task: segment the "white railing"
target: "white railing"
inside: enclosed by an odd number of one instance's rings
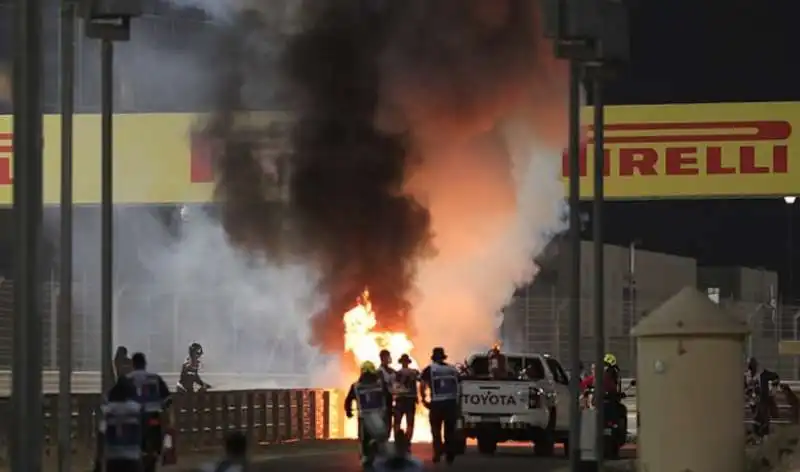
[[[239,390],[273,388],[301,388],[310,387],[312,381],[308,376],[284,374],[219,373],[206,373],[202,375],[203,380],[211,384],[214,390]],[[89,372],[72,372],[72,393],[84,394],[97,393],[101,392],[101,377],[99,371]],[[43,371],[43,393],[48,394],[59,393],[58,371]],[[0,396],[10,396],[12,378],[10,370],[0,371]],[[171,388],[177,384],[179,373],[166,373],[162,375],[165,381]]]

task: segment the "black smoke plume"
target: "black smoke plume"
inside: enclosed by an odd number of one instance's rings
[[[336,352],[342,348],[342,315],[368,286],[381,328],[412,330],[409,315],[417,268],[437,249],[466,247],[464,254],[472,263],[486,256],[480,245],[462,245],[460,239],[479,235],[457,230],[459,222],[482,215],[512,215],[516,208],[510,160],[498,122],[519,109],[531,127],[550,122],[566,123],[549,109],[562,106],[559,78],[537,60],[544,46],[536,36],[538,18],[534,0],[311,0],[304,3],[296,30],[285,36],[275,34],[276,27],[254,14],[232,31],[230,47],[220,58],[222,107],[211,120],[210,134],[221,141],[217,195],[224,205],[224,223],[232,239],[244,247],[274,255],[298,254],[316,264],[322,272],[321,288],[329,297],[329,307],[314,318],[313,341]],[[258,141],[258,124],[242,124],[235,112],[274,88],[279,70],[282,94],[292,115],[288,162],[288,203],[281,211],[264,196],[276,177],[264,170],[263,143]],[[503,286],[491,299],[500,301],[520,276],[504,274],[496,279]],[[448,256],[438,260],[452,270],[459,262]],[[281,49],[277,62],[263,59]],[[436,228],[430,209],[435,207],[440,228]],[[506,218],[497,228],[505,230],[512,221]]]

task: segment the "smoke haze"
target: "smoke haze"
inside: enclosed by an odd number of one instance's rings
[[[551,46],[541,39],[535,2],[528,0],[411,0],[400,2],[369,0],[316,1],[306,4],[299,33],[289,38],[284,60],[286,83],[297,115],[292,140],[289,218],[292,244],[276,250],[300,253],[322,270],[321,289],[329,298],[328,306],[314,317],[313,341],[334,352],[342,348],[342,316],[363,288],[368,285],[382,328],[411,330],[420,355],[440,343],[458,355],[493,341],[499,321],[496,314],[510,299],[516,286],[529,282],[535,274],[533,258],[564,225],[563,189],[559,177],[560,151],[565,137],[567,69],[551,57]],[[226,228],[250,249],[275,251],[275,236],[259,230],[259,179],[252,175],[258,168],[257,143],[249,142],[229,124],[232,110],[241,106],[241,99],[224,94],[224,111],[217,116],[211,131],[227,144],[218,161],[223,174],[217,190],[230,215]]]
[[[118,210],[117,250],[133,252],[117,259],[127,292],[120,296],[117,341],[153,353],[156,346],[169,346],[158,353],[178,365],[189,342],[198,341],[206,348],[205,368],[210,371],[287,371],[316,374],[322,367],[317,346],[332,354],[342,351],[342,315],[367,285],[382,328],[412,330],[418,358],[424,358],[434,345],[442,345],[455,357],[494,341],[501,311],[517,287],[535,276],[533,258],[564,225],[563,189],[559,175],[566,120],[566,68],[552,59],[550,45],[541,39],[533,0],[310,0],[292,28],[256,17],[240,22],[238,4],[181,0],[175,4],[207,9],[227,33],[204,45],[217,55],[165,52],[163,45],[136,34],[135,64],[128,72],[150,92],[145,98],[169,101],[176,91],[200,97],[212,94],[219,107],[206,124],[208,135],[220,141],[217,196],[223,211],[220,219],[191,210],[176,237],[152,210]],[[277,155],[267,142],[276,132],[273,124],[233,119],[236,112],[283,97],[293,113],[288,156]],[[75,223],[76,271],[99,279],[99,213]],[[77,308],[99,318],[99,290],[76,297]],[[290,16],[292,3],[269,2],[258,9],[275,8]],[[163,339],[176,319],[187,329]],[[275,205],[285,187],[289,205]],[[297,31],[284,40],[278,31]]]
[[[191,342],[199,342],[205,347],[204,368],[206,372],[281,373],[291,375],[315,374],[304,382],[304,386],[324,386],[327,364],[336,365],[336,358],[323,358],[308,344],[309,316],[325,306],[325,298],[316,294],[318,275],[310,265],[286,257],[279,262],[234,247],[218,219],[197,205],[180,214],[177,207],[116,207],[114,239],[115,251],[115,343],[127,345],[132,353],[138,350],[147,353],[152,367],[163,372],[178,372]],[[116,62],[119,93],[115,104],[120,112],[161,109],[203,111],[203,104],[211,103],[216,71],[212,66],[219,35],[212,27],[164,38],[159,32],[170,31],[170,22],[151,18],[133,21],[132,41],[118,45]],[[100,214],[98,206],[78,208],[74,216],[75,312],[75,356],[78,369],[95,370],[99,369],[100,297]],[[99,63],[90,60],[94,53],[85,59],[86,69],[80,80],[99,84]],[[58,234],[58,213],[47,211],[48,234]],[[124,178],[135,179],[146,190],[149,176],[127,174]],[[139,152],[134,148],[116,149],[117,154]],[[84,101],[99,103],[99,97],[83,96]],[[99,90],[99,86],[84,86],[84,90]]]

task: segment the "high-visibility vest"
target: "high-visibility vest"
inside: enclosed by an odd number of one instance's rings
[[[417,390],[416,386],[419,376],[419,372],[415,369],[405,368],[399,370],[395,375],[395,381],[393,387],[393,393],[399,398],[417,398]]]
[[[136,392],[135,400],[142,405],[145,413],[158,414],[162,412],[164,407],[160,389],[161,379],[159,375],[142,370],[134,370],[127,375],[127,378],[131,380],[135,388]]]
[[[353,386],[355,391],[360,417],[365,414],[383,410],[386,408],[386,399],[384,385],[380,382],[372,383],[358,383]]]
[[[431,381],[431,401],[433,402],[458,399],[458,388],[459,384],[458,377],[458,372],[454,367],[444,364],[433,363],[430,367]]]
[[[103,418],[99,429],[104,433],[105,445],[105,459],[140,460],[142,455],[142,441],[143,437],[142,416],[142,406],[133,400],[124,402],[109,402],[101,407]]]

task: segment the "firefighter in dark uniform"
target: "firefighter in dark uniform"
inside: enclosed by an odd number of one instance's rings
[[[155,470],[158,459],[162,452],[165,419],[164,410],[171,404],[171,394],[162,377],[157,374],[148,372],[145,355],[141,353],[135,353],[132,358],[132,364],[133,370],[126,376],[135,389],[135,400],[142,406],[143,418],[143,433],[142,448],[144,455],[143,460],[145,472],[151,472]]]
[[[180,376],[177,387],[179,391],[189,393],[195,393],[195,385],[199,386],[201,390],[211,389],[211,385],[203,381],[199,376],[200,360],[203,354],[203,347],[198,343],[192,343],[189,348],[189,356],[182,366]]]
[[[429,417],[433,441],[433,462],[439,462],[443,453],[449,465],[454,462],[457,447],[456,429],[459,416],[459,386],[458,369],[444,362],[447,357],[442,347],[435,347],[431,357],[432,363],[421,372],[420,379],[420,396],[429,410]],[[426,401],[426,389],[430,389],[430,401]],[[444,429],[444,437],[441,433]]]
[[[362,465],[371,465],[376,456],[377,449],[388,440],[388,431],[384,423],[386,411],[387,398],[392,398],[387,386],[382,380],[373,362],[366,361],[361,366],[361,371],[358,381],[352,384],[345,400],[344,409],[348,418],[353,418],[353,403],[357,403],[358,413],[358,432],[361,448]]]
[[[394,392],[395,396],[394,423],[395,439],[401,430],[401,422],[405,416],[406,427],[405,436],[409,442],[413,439],[415,412],[418,401],[417,391],[418,392],[417,384],[419,377],[419,371],[410,367],[411,360],[408,354],[404,354],[400,357],[399,362],[402,367],[395,373]]]
[[[392,389],[394,383],[396,371],[391,367],[392,359],[391,354],[388,350],[384,349],[379,352],[380,365],[378,369],[382,380],[384,382],[388,389]],[[391,432],[393,428],[394,408],[392,395],[390,395],[387,400],[386,409],[386,416],[385,421],[387,429],[387,432]]]
[[[109,472],[142,472],[142,445],[143,429],[142,422],[143,418],[141,405],[134,400],[135,394],[134,388],[129,379],[121,377],[108,393],[107,402],[101,406],[101,419],[99,427],[99,432],[103,439],[103,460],[105,464],[105,470]]]

